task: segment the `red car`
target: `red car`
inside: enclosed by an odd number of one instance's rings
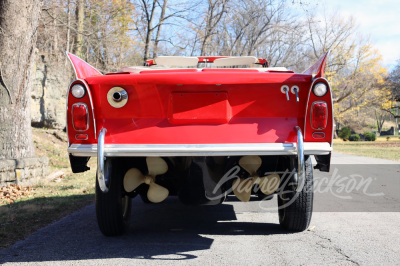
[[[312,214],[313,196],[313,172],[310,155],[314,155],[317,163],[315,167],[321,171],[329,171],[333,131],[332,95],[328,81],[323,77],[327,55],[303,73],[295,73],[284,68],[270,68],[266,60],[249,56],[241,57],[160,57],[146,62],[143,66],[122,68],[122,72],[103,74],[76,56],[66,53],[74,66],[77,79],[71,83],[68,92],[67,110],[68,150],[71,167],[74,173],[86,171],[89,158],[97,156],[96,205],[97,219],[102,234],[109,236],[122,234],[127,226],[131,209],[131,198],[139,195],[146,202],[158,203],[170,195],[178,196],[181,201],[188,204],[217,204],[234,195],[242,201],[271,199],[277,193],[280,225],[291,231],[302,231],[308,228]]]

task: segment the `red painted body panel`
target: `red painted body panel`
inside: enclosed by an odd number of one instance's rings
[[[260,72],[255,69],[173,69],[145,71],[137,74],[131,73],[113,73],[113,75],[96,75],[84,77],[91,94],[87,94],[81,99],[75,99],[69,92],[68,105],[68,132],[70,143],[97,144],[94,126],[99,129],[106,128],[105,144],[187,144],[240,143],[279,143],[296,142],[295,126],[299,126],[304,132],[304,141],[309,142],[331,142],[333,121],[332,112],[332,103],[330,91],[324,97],[316,97],[310,89],[314,81],[312,74],[296,74],[290,71],[278,72]],[[72,104],[81,102],[91,107],[90,96],[94,107],[89,113],[90,124],[87,132],[77,132],[72,128],[70,109]],[[325,101],[328,106],[328,126],[323,130],[312,130],[311,125],[310,107],[314,101]],[[124,88],[127,92],[129,97],[126,105],[120,108],[111,107],[107,99],[107,94],[110,89],[117,86]],[[285,95],[281,90],[281,85],[295,86],[299,86],[299,103],[293,93],[289,93],[290,98],[288,102]],[[88,134],[88,140],[75,140],[75,134]],[[313,132],[324,132],[325,138],[313,138]]]
[[[98,70],[91,66],[81,59],[73,54],[67,53],[67,55],[74,67],[76,73],[77,79],[84,79],[91,76],[100,76],[102,75]]]
[[[228,99],[227,93],[223,91],[218,91],[216,92],[174,92],[171,94],[171,98],[169,102],[168,113],[168,121],[172,124],[224,124],[229,122],[231,118],[231,108]]]
[[[304,74],[307,74],[314,75],[314,78],[317,78],[324,77],[325,68],[326,64],[327,57],[329,52],[327,52],[312,66],[305,71]]]

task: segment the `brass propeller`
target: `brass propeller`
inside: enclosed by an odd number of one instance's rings
[[[261,158],[258,156],[243,156],[239,161],[239,165],[246,171],[249,173],[249,177],[245,179],[243,178],[239,178],[234,181],[232,186],[234,193],[238,199],[244,202],[248,202],[250,199],[253,185],[258,184],[262,193],[268,195],[272,194],[279,188],[280,178],[278,174],[272,174],[267,176],[261,177],[258,176],[257,171],[261,166],[262,162]]]
[[[125,191],[130,192],[134,190],[144,183],[148,184],[149,188],[147,194],[147,198],[152,202],[157,203],[163,201],[169,194],[169,190],[155,183],[155,176],[163,174],[168,171],[168,166],[166,162],[162,158],[158,157],[147,157],[146,161],[148,169],[148,175],[143,175],[141,171],[136,168],[132,168],[127,171],[124,177],[124,181],[123,183]]]

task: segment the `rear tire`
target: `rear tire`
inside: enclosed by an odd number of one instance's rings
[[[97,176],[96,179],[96,189],[95,200],[97,221],[101,232],[106,236],[116,236],[124,233],[129,225],[129,221],[131,214],[131,198],[125,193],[123,186],[123,181],[124,173],[116,159],[107,158],[104,165],[105,169],[105,177],[107,181],[107,185],[109,189],[107,193],[102,192],[99,186]]]
[[[286,185],[280,191],[278,195],[278,205],[279,221],[281,226],[287,230],[296,232],[300,232],[306,230],[309,226],[311,220],[313,205],[313,172],[311,160],[310,156],[305,156],[305,183],[301,191],[297,192],[290,186],[290,182],[285,182]]]

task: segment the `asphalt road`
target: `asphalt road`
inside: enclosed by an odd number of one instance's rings
[[[333,169],[337,173],[322,174],[315,170],[315,179],[318,185],[315,195],[315,209],[309,230],[301,233],[288,233],[280,228],[278,220],[276,197],[272,201],[242,203],[231,197],[223,205],[194,207],[182,205],[176,198],[170,197],[162,204],[143,204],[139,198],[134,200],[131,227],[126,235],[114,238],[103,237],[97,227],[94,205],[88,206],[36,232],[26,239],[5,250],[0,250],[0,263],[23,265],[27,264],[94,265],[160,265],[164,264],[201,265],[263,265],[267,264],[304,265],[338,264],[343,265],[400,265],[400,167],[398,163],[353,156],[335,154],[333,158]],[[326,177],[336,182],[327,183]]]

